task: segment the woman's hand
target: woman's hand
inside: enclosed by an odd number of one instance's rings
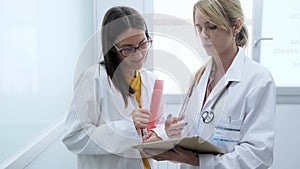
[[[162,140],[159,136],[158,138],[158,135],[153,131],[151,130],[147,132],[142,138],[143,142],[152,142]]]
[[[184,119],[184,116],[177,117],[173,117],[171,116],[173,115],[169,114],[165,123],[165,129],[166,133],[169,138],[180,138],[182,134],[182,131],[185,125],[187,125],[187,122],[179,122]]]
[[[137,108],[139,109],[134,109],[131,114],[134,124],[136,129],[143,129],[147,128],[147,125],[149,121],[150,117],[150,111],[146,110],[148,109]]]
[[[165,161],[165,160],[178,162],[180,163],[184,163],[196,166],[199,166],[200,164],[198,155],[192,152],[181,148],[182,147],[176,146],[173,149],[163,152],[160,150],[151,150],[149,149],[143,150],[147,157],[150,157],[158,161]]]

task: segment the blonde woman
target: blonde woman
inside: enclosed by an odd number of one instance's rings
[[[275,120],[276,88],[272,77],[268,70],[245,55],[245,47],[248,39],[247,31],[244,24],[244,18],[242,9],[239,0],[200,0],[194,5],[193,12],[194,25],[199,36],[206,51],[212,58],[206,65],[205,70],[195,77],[193,90],[189,105],[198,105],[197,108],[186,108],[193,111],[186,112],[185,120],[192,126],[186,126],[188,129],[184,135],[199,135],[223,150],[227,153],[221,155],[207,154],[197,154],[179,147],[175,147],[171,150],[153,157],[155,160],[168,160],[180,162],[182,168],[217,169],[263,169],[268,168],[272,165],[275,131]]]

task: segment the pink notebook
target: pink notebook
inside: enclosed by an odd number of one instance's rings
[[[158,117],[159,119],[160,113],[159,111],[162,99],[163,90],[163,86],[164,82],[163,80],[155,80],[155,82],[152,96],[150,108],[151,115],[150,116],[150,122],[148,124],[147,129],[148,131],[156,127],[156,121]]]

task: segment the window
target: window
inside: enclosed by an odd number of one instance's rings
[[[267,67],[271,72],[277,86],[277,103],[289,103],[298,104],[300,100],[300,79],[298,78],[300,71],[299,62],[300,64],[300,52],[299,33],[298,29],[300,25],[300,14],[298,8],[300,2],[296,0],[280,1],[274,4],[272,0],[259,1],[261,0],[253,0],[255,8],[253,36],[254,37],[253,52],[256,60]]]
[[[256,31],[255,34],[256,38],[263,38],[261,42],[257,42],[255,48],[260,51],[260,56],[258,59],[262,64],[269,68],[273,76],[278,87],[300,87],[300,79],[298,78],[300,71],[300,34],[299,30],[300,24],[300,14],[298,6],[300,5],[300,2],[296,0],[280,1],[276,3],[270,0],[266,0],[258,3],[261,3],[262,8],[258,9],[261,17],[261,24],[260,26],[261,32]]]
[[[0,30],[0,91],[0,133],[3,133],[0,142],[0,162],[12,154],[18,151],[30,143],[44,132],[62,119],[68,110],[72,96],[72,86],[75,63],[82,47],[92,33],[93,29],[93,22],[92,1],[83,3],[79,0],[68,0],[64,1],[54,0],[46,0],[42,1],[34,0],[19,0],[7,1],[0,1],[0,21],[1,25]]]

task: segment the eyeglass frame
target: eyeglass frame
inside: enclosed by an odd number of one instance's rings
[[[148,51],[151,47],[152,45],[153,40],[151,39],[147,39],[149,40],[139,43],[137,47],[131,46],[120,48],[115,44],[112,45],[117,49],[117,51],[124,57],[128,57],[135,53],[137,50],[137,49],[142,52]],[[122,54],[122,50],[126,50],[124,49],[134,49],[134,51],[130,54],[127,56]],[[150,43],[149,47],[147,49],[143,49],[139,48],[141,47],[141,44],[145,44],[146,43]]]

